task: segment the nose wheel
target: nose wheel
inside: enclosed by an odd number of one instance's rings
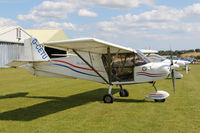
[[[154,99],[155,102],[165,102],[166,99],[169,95],[169,93],[165,91],[158,91],[155,85],[155,82],[153,82],[153,87],[155,88],[155,92],[152,93],[146,96],[147,98]]]
[[[165,102],[165,99],[154,99],[155,102]]]

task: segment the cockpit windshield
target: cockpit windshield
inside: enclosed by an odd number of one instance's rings
[[[161,56],[157,54],[150,54],[146,56],[153,62],[160,62],[165,60],[166,59]]]
[[[150,63],[151,62],[150,59],[145,56],[140,50],[136,50],[138,55],[147,63]]]
[[[178,60],[181,59],[176,56],[172,56],[172,59],[174,60]],[[171,59],[171,57],[169,56],[167,56],[166,59]]]

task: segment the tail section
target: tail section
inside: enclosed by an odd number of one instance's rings
[[[42,46],[41,46],[36,38],[29,38],[24,41],[24,56],[23,58],[19,60],[15,60],[7,64],[8,66],[17,67],[28,63],[45,62],[49,61],[50,59],[48,55]]]
[[[36,61],[46,61],[50,60],[50,59],[42,46],[41,46],[36,38],[31,38],[24,41],[24,50],[25,60]]]

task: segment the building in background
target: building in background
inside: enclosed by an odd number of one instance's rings
[[[16,60],[22,58],[24,55],[24,39],[30,38],[30,35],[24,30],[20,27],[16,26],[17,27],[1,27],[0,30],[0,67],[8,67],[4,65],[13,60]]]
[[[14,26],[16,27],[0,27],[0,68],[4,68],[7,67],[6,64],[14,60],[23,59],[24,55],[24,40],[29,38],[32,37],[37,38],[40,43],[51,41],[55,41],[64,40],[68,39],[64,32],[60,29],[28,29],[26,30],[18,26]]]
[[[62,29],[25,29],[26,32],[30,35],[38,39],[38,40],[41,44],[45,42],[54,41],[66,40],[68,39],[66,35],[65,34]]]

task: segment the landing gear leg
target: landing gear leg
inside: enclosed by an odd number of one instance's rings
[[[113,103],[114,99],[113,95],[111,94],[112,92],[112,85],[109,85],[109,87],[108,94],[104,95],[103,99],[104,103]]]
[[[165,99],[154,99],[155,102],[165,102]],[[153,82],[153,86],[156,92],[158,92],[158,91],[155,85],[156,82]]]
[[[153,86],[156,92],[157,92],[157,89],[155,85],[156,82],[154,80],[153,85]]]
[[[127,89],[123,89],[121,84],[120,87],[120,93],[119,91],[120,97],[128,97],[129,95],[129,93]]]

